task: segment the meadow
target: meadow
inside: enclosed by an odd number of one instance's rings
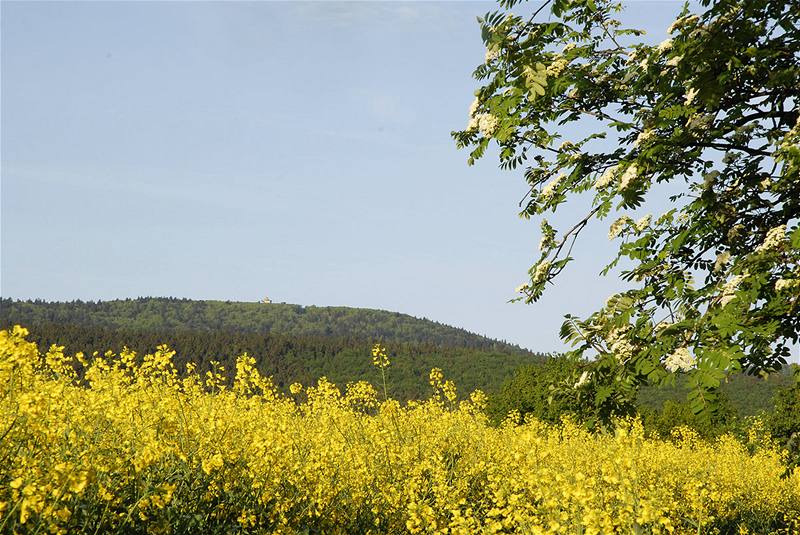
[[[756,419],[745,440],[726,435],[709,442],[689,429],[676,429],[669,441],[648,437],[638,421],[619,421],[614,429],[591,433],[568,419],[555,426],[512,414],[499,426],[490,425],[484,412],[487,397],[479,391],[461,395],[440,369],[430,371],[430,398],[402,404],[364,381],[338,387],[322,377],[314,385],[293,384],[285,394],[255,368],[252,356],[239,356],[234,369],[217,368],[204,374],[173,365],[174,352],[165,346],[148,355],[131,352],[68,355],[59,345],[41,349],[28,340],[28,331],[19,326],[0,333],[0,533],[527,533],[634,534],[793,533],[800,531],[800,469],[789,470],[785,457]],[[384,373],[390,362],[378,346],[368,358]]]

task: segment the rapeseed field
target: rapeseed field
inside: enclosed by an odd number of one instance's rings
[[[479,392],[462,397],[439,369],[430,372],[431,398],[403,405],[384,396],[389,360],[380,346],[371,355],[381,374],[381,389],[362,381],[339,388],[322,378],[313,386],[294,384],[285,395],[257,371],[253,357],[240,356],[235,370],[216,369],[205,374],[173,367],[171,350],[162,345],[155,353],[140,357],[127,350],[95,356],[67,355],[59,346],[40,351],[22,326],[0,332],[0,533],[528,533],[625,534],[800,533],[800,471],[787,472],[785,457],[755,425],[747,441],[725,436],[710,443],[681,428],[670,441],[648,438],[638,422],[620,422],[614,431],[592,433],[567,420],[556,426],[510,417],[502,426],[491,426],[482,411],[487,397]]]

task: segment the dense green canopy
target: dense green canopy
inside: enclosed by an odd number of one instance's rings
[[[715,391],[726,374],[740,370],[767,371],[780,368],[800,334],[800,160],[798,106],[800,87],[800,4],[789,0],[703,1],[697,13],[687,6],[669,28],[670,38],[657,45],[645,44],[638,29],[624,27],[616,17],[623,4],[605,0],[558,0],[532,5],[510,0],[500,2],[502,9],[480,18],[487,59],[473,74],[483,85],[477,91],[466,130],[453,133],[459,146],[471,148],[469,163],[482,156],[493,139],[498,146],[501,168],[523,169],[530,189],[521,214],[525,218],[572,210],[579,198],[592,197],[591,208],[575,218],[574,226],[558,230],[541,217],[541,254],[530,269],[530,281],[519,289],[523,300],[535,302],[568,264],[579,233],[593,220],[609,220],[609,238],[620,245],[603,274],[625,259],[623,278],[632,289],[610,297],[604,307],[585,319],[568,317],[560,335],[577,346],[577,353],[599,357],[590,374],[578,387],[593,398],[602,419],[625,408],[639,384],[670,382],[675,372],[686,373],[692,386],[691,404],[698,413],[716,407]],[[658,184],[676,183],[668,211],[644,214]]]

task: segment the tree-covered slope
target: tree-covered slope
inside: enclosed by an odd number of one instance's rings
[[[159,298],[97,302],[46,303],[1,300],[0,329],[19,323],[31,330],[31,338],[45,351],[51,344],[64,345],[67,352],[118,351],[126,346],[141,355],[154,351],[159,344],[166,344],[177,352],[174,359],[180,370],[193,361],[202,371],[209,370],[216,360],[230,373],[234,370],[236,357],[244,353],[255,357],[260,372],[272,376],[277,385],[284,388],[293,382],[311,383],[323,376],[340,385],[363,379],[378,385],[380,374],[371,364],[371,345],[380,341],[388,350],[393,365],[388,371],[389,394],[402,400],[428,396],[428,371],[437,366],[465,393],[477,388],[493,393],[519,366],[543,361],[545,357],[518,347],[434,322],[392,312],[340,307],[302,307],[297,305],[198,301]]]
[[[266,334],[271,333],[295,336],[342,336],[384,341],[388,343],[423,343],[445,346],[516,352],[524,351],[520,347],[426,319],[422,319],[395,312],[360,308],[303,306],[290,304],[207,301],[168,298],[140,298],[132,299],[90,302],[77,301],[67,302],[22,301],[7,299],[0,300],[0,325],[15,323],[33,325],[44,323],[90,325],[102,327],[141,330],[178,330],[211,331],[223,330]]]

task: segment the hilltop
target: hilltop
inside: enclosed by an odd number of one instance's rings
[[[236,356],[246,353],[256,358],[258,369],[272,376],[278,386],[285,387],[296,380],[307,385],[323,375],[342,386],[348,382],[364,379],[377,383],[378,373],[371,365],[370,347],[378,341],[388,348],[393,362],[389,373],[391,394],[402,399],[424,398],[428,393],[427,375],[431,368],[440,367],[465,393],[477,387],[489,392],[496,391],[518,366],[542,362],[546,356],[503,341],[495,340],[458,328],[400,313],[360,308],[303,306],[291,304],[208,301],[168,298],[140,298],[97,302],[59,302],[0,300],[0,329],[19,323],[31,330],[31,338],[44,349],[52,344],[65,345],[68,352],[117,351],[126,346],[141,354],[154,351],[159,344],[165,343],[178,352],[174,361],[181,366],[192,360],[202,369],[210,369],[216,360],[228,370],[234,370]]]
[[[233,331],[246,333],[277,334],[291,336],[313,336],[356,337],[391,343],[410,343],[509,352],[527,352],[520,347],[437,322],[400,313],[382,310],[346,307],[322,307],[280,303],[259,303],[148,297],[122,300],[54,302],[0,299],[0,323],[4,325],[15,322],[27,325],[44,323],[76,324],[118,329],[151,330]]]

